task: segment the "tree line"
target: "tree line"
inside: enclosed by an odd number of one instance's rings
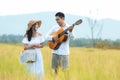
[[[120,47],[120,39],[115,40],[105,39],[104,40],[100,39],[94,39],[95,48],[96,47],[101,47],[110,46],[108,47],[113,46]],[[21,35],[1,35],[0,38],[0,43],[21,43],[23,38],[23,36]],[[80,38],[76,38],[78,39],[71,39],[70,42],[70,46],[83,47],[84,46],[91,47],[93,42],[92,39]],[[44,43],[47,44],[47,41]]]

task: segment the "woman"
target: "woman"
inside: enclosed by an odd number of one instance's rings
[[[26,35],[25,33],[22,43],[24,44],[24,50],[35,50],[37,54],[37,60],[34,62],[29,62],[25,63],[26,68],[28,72],[31,72],[29,73],[36,75],[34,76],[38,77],[38,80],[39,80],[42,75],[43,78],[44,70],[43,65],[43,61],[40,49],[38,48],[43,48],[43,45],[44,39],[41,33],[38,33],[37,30],[41,25],[41,20],[36,21],[38,20],[31,20],[30,22],[29,20],[28,26],[26,31]]]

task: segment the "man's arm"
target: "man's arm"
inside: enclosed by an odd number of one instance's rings
[[[71,39],[74,39],[74,29],[73,31],[74,25],[71,25],[69,28],[69,34]]]
[[[52,27],[48,32],[46,36],[45,35],[46,40],[48,40],[52,41],[53,40],[53,36],[49,35],[52,33],[53,33],[54,27]]]
[[[74,25],[70,25],[72,26],[68,26],[70,27],[68,28],[70,32],[72,32],[74,27]]]

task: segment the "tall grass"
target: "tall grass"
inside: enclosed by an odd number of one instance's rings
[[[100,49],[87,48],[71,47],[70,50],[70,56],[69,61],[70,59],[70,64],[69,75],[68,75],[70,80],[120,80],[120,50],[113,50],[108,49],[104,50]],[[0,80],[34,80],[34,78],[33,76],[29,76],[29,74],[27,74],[25,70],[24,65],[20,64],[19,59],[19,54],[22,50],[22,45],[18,44],[0,44]],[[51,50],[47,47],[45,47],[41,49],[44,61],[45,75],[45,80],[53,80],[53,72],[51,68]],[[60,68],[59,73],[60,80],[64,80],[64,73],[63,73]]]

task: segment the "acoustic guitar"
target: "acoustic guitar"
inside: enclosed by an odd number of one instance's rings
[[[58,36],[58,40],[57,41],[51,40],[53,41],[48,41],[49,48],[56,50],[60,47],[61,43],[66,41],[68,37],[68,36],[64,34],[67,34],[68,29],[69,31],[69,26],[68,28],[64,30],[65,29],[61,28],[56,32],[53,32],[53,33],[49,35],[54,36]],[[80,18],[79,20],[75,22],[72,26],[73,27],[76,25],[78,25],[82,23],[82,20]]]

